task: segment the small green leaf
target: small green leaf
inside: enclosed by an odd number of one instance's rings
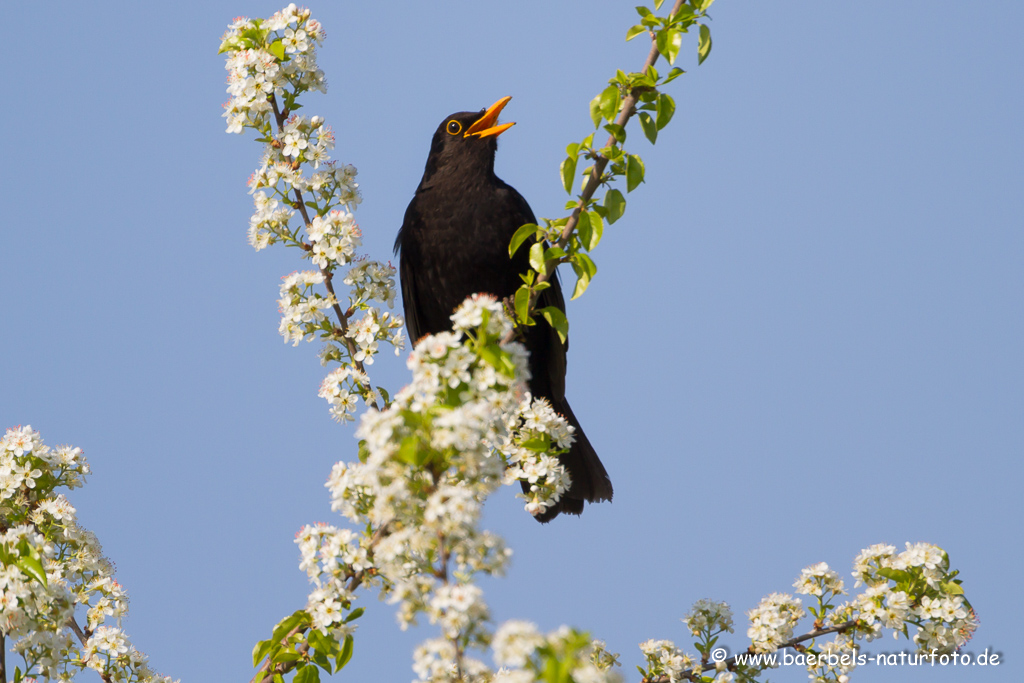
[[[328,655],[322,651],[317,649],[314,649],[310,657],[313,662],[329,674],[332,674],[333,669]]]
[[[551,327],[557,331],[562,342],[565,343],[568,335],[568,324],[564,314],[560,309],[554,306],[547,306],[538,311],[551,326]]]
[[[306,665],[298,669],[296,674],[292,680],[292,683],[319,683],[320,680],[318,667]]]
[[[352,635],[346,635],[345,640],[340,653],[336,659],[336,670],[340,670],[348,663],[351,658],[353,653],[354,641]]]
[[[285,618],[276,625],[270,639],[276,643],[279,642],[291,631],[300,624],[307,614],[304,610],[300,610]]]
[[[623,126],[613,123],[604,125],[604,129],[608,131],[615,139],[620,144],[624,144],[626,137],[626,132]]]
[[[949,594],[960,595],[964,594],[962,587],[958,584],[952,582],[949,582],[941,584],[944,591]]]
[[[276,57],[278,61],[283,61],[285,58],[285,49],[282,40],[275,40],[268,48],[271,54]]]
[[[581,253],[574,255],[572,262],[573,269],[577,276],[577,281],[571,298],[575,299],[582,295],[586,290],[597,271],[596,265],[588,255]]]
[[[697,9],[701,11],[706,11],[710,7],[714,0],[694,0],[694,4]]]
[[[617,189],[610,189],[606,194],[604,200],[603,205],[607,212],[607,219],[610,224],[615,223],[623,215],[626,202],[621,192]]]
[[[591,100],[590,105],[590,114],[595,127],[596,128],[599,126],[602,119],[601,108],[601,101],[602,95],[600,94]]]
[[[638,6],[635,8],[637,12],[641,17],[646,17],[652,14],[651,10],[644,6]]]
[[[670,122],[674,115],[675,109],[675,104],[673,98],[665,93],[660,93],[657,102],[657,118],[656,123],[658,131],[662,129]]]
[[[639,24],[633,26],[627,31],[626,38],[627,42],[639,35],[646,32],[647,30],[644,26]]]
[[[631,192],[643,181],[644,175],[644,166],[642,161],[638,155],[629,155],[628,159],[626,172],[627,180],[627,192]]]
[[[399,460],[415,467],[420,467],[426,462],[429,456],[429,450],[426,448],[421,448],[420,439],[416,436],[411,435],[402,439],[401,443],[396,455]]]
[[[365,608],[359,607],[349,613],[343,621],[343,623],[348,623],[355,620],[359,618],[364,614]]]
[[[618,85],[610,85],[600,94],[600,110],[602,115],[607,121],[612,122],[617,114],[619,109],[621,95]]]
[[[47,580],[44,566],[37,556],[31,554],[20,557],[15,564],[28,576],[45,586],[47,585]]]
[[[661,5],[663,4],[664,0],[654,0],[654,6],[656,10],[660,8]]]
[[[546,274],[544,254],[545,248],[543,242],[536,242],[530,247],[529,258],[530,266],[536,271],[541,274]]]
[[[583,245],[588,249],[590,249],[589,244],[593,239],[593,231],[589,213],[581,211],[579,215],[576,230]]]
[[[589,214],[593,237],[590,243],[585,245],[588,251],[591,251],[597,247],[603,236],[603,230],[604,226],[602,218],[598,211],[590,211]]]
[[[658,128],[650,114],[646,112],[641,112],[639,116],[641,127],[645,135],[652,144],[656,143],[658,132]]]
[[[270,649],[274,644],[274,640],[267,640],[259,641],[253,649],[253,666],[255,669],[266,656]]]
[[[529,309],[530,291],[529,287],[524,285],[517,290],[514,299],[515,308],[517,318],[522,324],[529,325],[533,324],[532,318],[529,315]]]
[[[701,23],[699,33],[698,58],[698,64],[702,64],[711,52],[712,46],[712,41],[709,28],[705,25]]]
[[[666,84],[677,78],[679,76],[686,72],[682,69],[677,67],[673,67],[665,78],[662,84]]]
[[[544,258],[546,263],[555,260],[560,260],[566,256],[566,252],[562,248],[558,247],[552,247],[545,250]]]
[[[512,242],[509,243],[509,258],[512,258],[522,245],[530,236],[534,236],[540,228],[536,223],[527,223],[524,225],[520,225],[518,230],[516,230],[512,237]]]
[[[578,159],[574,156],[569,156],[563,160],[560,166],[560,172],[563,186],[566,192],[571,194]]]
[[[680,48],[682,39],[682,31],[670,28],[659,31],[656,38],[656,45],[660,53],[668,60],[670,64],[674,64]]]

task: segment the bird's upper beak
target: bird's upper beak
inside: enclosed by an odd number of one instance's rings
[[[507,123],[499,125],[495,124],[500,113],[507,103],[511,100],[511,96],[506,96],[496,102],[487,109],[482,116],[466,130],[465,137],[474,136],[480,138],[499,135],[514,125],[514,122]]]

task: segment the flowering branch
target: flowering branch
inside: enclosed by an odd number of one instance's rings
[[[285,618],[253,650],[254,681],[277,681],[290,672],[303,683],[340,670],[352,657],[354,622],[364,611],[354,607],[357,588],[376,588],[397,610],[403,630],[424,614],[442,632],[416,649],[413,668],[421,680],[442,683],[532,683],[557,670],[559,683],[618,683],[617,656],[582,632],[564,628],[544,636],[526,622],[509,622],[493,631],[476,574],[501,574],[511,555],[501,538],[479,529],[482,502],[500,485],[528,481],[526,509],[536,515],[558,500],[569,482],[556,456],[571,445],[572,431],[546,402],[533,400],[525,392],[529,378],[525,347],[513,341],[513,323],[504,306],[485,295],[470,296],[452,316],[452,331],[421,338],[407,360],[413,381],[391,398],[365,374],[381,339],[401,348],[400,317],[379,312],[369,301],[394,302],[393,268],[366,264],[352,266],[344,281],[354,288],[346,311],[332,286],[335,269],[354,262],[360,234],[349,213],[360,202],[352,166],[336,167],[326,159],[335,139],[320,117],[295,117],[298,96],[309,89],[324,90],[324,74],[316,67],[315,47],[325,35],[308,11],[289,6],[269,19],[237,19],[224,38],[232,100],[225,107],[229,133],[253,127],[267,144],[262,165],[250,182],[256,205],[248,237],[258,250],[278,241],[300,248],[319,270],[289,275],[281,287],[282,336],[295,343],[318,336],[329,344],[320,358],[339,364],[320,388],[337,420],[354,420],[354,396],[373,408],[360,418],[358,462],[337,462],[327,483],[333,505],[355,528],[310,524],[297,535],[301,563],[313,586],[306,607]],[[710,32],[702,22],[711,0],[677,0],[666,17],[639,6],[641,23],[628,30],[627,39],[647,32],[653,42],[642,72],[617,74],[591,103],[591,116],[610,136],[605,147],[594,149],[592,135],[568,147],[561,174],[566,191],[571,193],[580,156],[593,161],[569,217],[520,228],[510,244],[510,254],[530,238],[530,271],[511,305],[520,324],[533,324],[530,313],[558,263],[570,263],[578,276],[573,297],[581,295],[597,270],[589,255],[601,238],[604,220],[615,223],[626,207],[622,192],[610,188],[600,204],[593,199],[597,188],[624,176],[628,193],[644,181],[641,157],[623,151],[627,123],[635,116],[652,144],[676,111],[673,99],[657,89],[683,73],[676,67],[662,78],[653,66],[661,55],[674,64],[684,32],[698,27],[700,62],[710,53]],[[749,656],[775,652],[830,633],[839,638],[825,648],[850,648],[855,638],[876,637],[883,626],[906,631],[905,623],[919,624],[918,643],[961,643],[974,628],[973,613],[968,613],[944,553],[921,543],[900,556],[875,546],[858,557],[858,578],[870,586],[856,601],[835,607],[830,601],[843,592],[841,580],[823,564],[808,568],[797,583],[798,592],[817,596],[811,632],[794,639],[792,630],[806,613],[799,598],[773,593],[751,612]],[[684,654],[669,641],[649,641],[641,646],[648,666],[641,671],[646,683],[701,679],[720,635],[733,630],[731,612],[726,604],[701,600],[687,617],[700,658]],[[762,668],[737,656],[716,664],[716,681],[752,680]],[[537,312],[564,336],[567,328],[562,311],[549,306]],[[470,653],[490,647],[501,670],[494,672]],[[334,309],[340,328],[326,322],[326,308]],[[293,230],[287,225],[297,211],[303,225]],[[302,176],[302,164],[327,168]],[[827,680],[836,670],[816,670],[817,680]]]

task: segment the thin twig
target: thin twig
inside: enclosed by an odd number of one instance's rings
[[[850,620],[841,624],[827,628],[814,630],[801,636],[793,638],[779,645],[773,653],[763,653],[764,656],[770,655],[809,640],[833,633],[842,633],[855,627],[858,620]],[[754,657],[758,654],[749,649],[719,663],[715,662],[702,661],[702,670],[720,665],[728,669],[733,669],[739,657]],[[670,676],[661,676],[654,678],[643,678],[641,683],[670,683]],[[700,680],[701,675],[691,671],[683,674],[684,678],[694,681]]]
[[[68,621],[67,624],[75,634],[83,647],[85,647],[90,634],[87,634],[79,625],[73,615]],[[104,673],[100,673],[100,678],[106,683],[112,683],[112,680],[108,674]]]
[[[321,266],[319,269],[324,278],[325,286],[335,303],[331,306],[338,318],[341,332],[340,336],[354,363],[359,372],[366,375],[363,363],[355,358],[357,352],[354,341],[348,335],[348,320],[350,315],[341,309],[332,283],[333,273]],[[295,196],[295,206],[300,213],[305,226],[309,226],[311,222],[301,192],[293,187]],[[270,99],[279,133],[283,133],[283,128],[289,111],[279,112],[276,99],[271,95]],[[380,410],[375,399],[371,404],[375,409]]]
[[[598,155],[588,177],[587,182],[574,209],[554,246],[564,248],[569,241],[578,223],[580,214],[601,184],[604,171],[609,161],[607,157]],[[635,106],[638,99],[636,92],[631,90],[623,100],[615,124],[624,129],[629,119],[635,114]],[[651,33],[651,48],[642,70],[645,71],[656,63],[660,55],[656,45],[655,35]],[[554,275],[555,269],[551,268],[547,273],[541,273],[535,282],[539,283],[547,281]],[[685,2],[685,0],[676,0],[671,13],[676,14]],[[605,146],[612,146],[616,141],[615,135],[610,135]],[[530,303],[530,309],[532,310],[539,292],[535,292]]]

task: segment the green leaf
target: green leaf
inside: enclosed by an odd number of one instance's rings
[[[562,310],[554,306],[547,306],[538,311],[551,326],[551,327],[557,331],[562,342],[565,343],[568,335],[568,323]]]
[[[661,5],[663,4],[664,0],[654,0],[654,6],[656,10],[660,8]]]
[[[563,186],[566,192],[571,194],[578,159],[574,156],[569,156],[563,160],[560,166],[560,172]]]
[[[311,661],[328,673],[331,674],[333,670],[329,656],[324,652],[315,648],[310,656]]]
[[[652,14],[651,10],[644,6],[638,6],[634,8],[641,17],[646,17]]]
[[[340,670],[348,663],[352,656],[354,644],[353,636],[350,634],[345,637],[344,643],[342,647],[341,652],[336,659],[336,670]]]
[[[396,454],[398,460],[417,467],[423,465],[426,461],[429,453],[426,448],[420,448],[420,441],[418,437],[410,435],[402,439],[400,446]]]
[[[680,48],[682,39],[682,32],[677,29],[664,29],[658,32],[656,39],[656,45],[660,53],[668,60],[670,64],[674,64]]]
[[[279,61],[283,61],[285,58],[285,49],[282,40],[275,40],[268,48],[270,53]]]
[[[600,110],[603,117],[611,123],[617,114],[619,109],[621,95],[618,85],[610,85],[600,94]]]
[[[296,674],[292,680],[292,683],[319,683],[319,669],[316,667],[307,665],[298,669]]]
[[[592,226],[593,238],[589,244],[585,243],[587,250],[591,251],[597,247],[603,236],[603,230],[604,226],[602,218],[598,211],[590,211],[589,213],[591,228]]]
[[[544,254],[545,247],[543,243],[538,241],[531,246],[529,254],[529,263],[534,270],[541,274],[546,274]]]
[[[944,591],[949,594],[960,595],[965,593],[960,585],[953,582],[942,583],[941,585]]]
[[[639,116],[641,127],[645,135],[652,144],[656,143],[658,132],[658,127],[648,112],[641,112]]]
[[[679,76],[686,72],[682,69],[677,67],[673,67],[665,78],[662,84],[666,84],[677,78]]]
[[[607,219],[610,224],[614,223],[623,215],[626,202],[621,192],[617,189],[610,189],[606,194],[603,203],[604,208],[607,210]]]
[[[359,607],[349,613],[343,621],[343,623],[348,623],[355,620],[359,618],[364,614],[365,608]]]
[[[553,260],[560,260],[566,256],[566,252],[562,248],[558,247],[552,247],[545,250],[544,258],[545,262],[549,262]]]
[[[626,137],[626,132],[623,126],[613,123],[611,123],[604,126],[604,129],[608,131],[615,139],[620,144],[624,144]]]
[[[545,437],[541,437],[528,440],[520,445],[528,450],[532,450],[536,452],[546,452],[550,447],[551,443],[549,438]]]
[[[509,250],[510,259],[515,254],[526,239],[535,234],[540,229],[536,224],[528,223],[518,228],[510,243]]]
[[[274,644],[275,641],[269,639],[267,640],[260,641],[253,647],[253,667],[256,668],[259,664],[267,655],[270,649]]]
[[[591,100],[590,105],[590,114],[595,127],[596,128],[599,126],[602,119],[601,108],[601,101],[602,95],[600,94]]]
[[[300,610],[285,618],[276,625],[270,639],[276,643],[279,642],[291,631],[303,621],[307,614],[304,610]]]
[[[631,27],[627,32],[626,37],[626,42],[630,41],[637,36],[647,31],[646,27],[642,25],[638,24]]]
[[[39,558],[33,554],[21,556],[15,563],[26,575],[45,586],[47,585],[47,580],[45,570],[43,565]]]
[[[696,8],[701,11],[706,11],[710,7],[714,0],[693,0],[693,3]]]
[[[573,256],[572,265],[573,269],[577,276],[577,281],[571,298],[575,299],[582,295],[586,290],[597,271],[596,265],[588,255],[580,253]]]
[[[698,58],[698,64],[702,64],[711,52],[712,46],[712,42],[709,28],[705,25],[701,23],[699,33]]]
[[[643,181],[644,175],[644,166],[642,161],[638,155],[629,155],[628,159],[626,172],[627,180],[627,192],[631,192]]]
[[[530,291],[529,287],[524,285],[517,290],[514,299],[515,308],[517,318],[522,324],[529,325],[534,324],[529,314],[529,309]]]
[[[673,98],[665,93],[660,93],[657,102],[657,117],[656,121],[657,129],[661,130],[670,122],[674,115],[675,109],[675,104]]]
[[[590,249],[589,244],[593,239],[593,231],[589,213],[582,211],[579,215],[576,230],[583,245],[588,249]]]

